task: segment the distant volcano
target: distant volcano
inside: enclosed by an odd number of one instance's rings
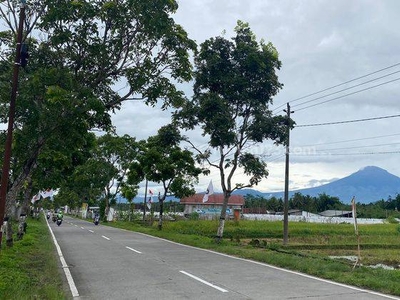
[[[288,192],[291,197],[296,191],[304,195],[317,196],[324,193],[330,196],[338,197],[342,203],[349,203],[354,195],[357,202],[366,203],[376,202],[382,199],[386,201],[390,195],[394,199],[400,192],[400,178],[392,174],[381,168],[373,166],[368,166],[350,175],[327,184],[316,187],[297,190]],[[255,190],[247,189],[246,190],[238,191],[238,193],[244,195],[249,194],[267,197],[273,196],[278,197],[283,197],[283,192],[269,193],[262,193]]]

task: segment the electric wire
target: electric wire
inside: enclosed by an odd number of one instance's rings
[[[345,121],[329,122],[323,123],[309,124],[299,125],[295,125],[295,128],[301,127],[305,127],[320,126],[331,125],[342,124],[359,122],[376,120],[385,119],[391,118],[400,117],[400,113],[396,115],[385,116],[379,117],[369,118],[350,120]]]
[[[297,109],[296,112],[303,110],[320,105],[336,100],[349,96],[375,88],[400,80],[400,78],[397,78],[386,82],[363,89],[350,93],[343,95],[330,99],[317,103],[301,108]]]
[[[330,151],[342,150],[357,149],[362,148],[377,147],[388,146],[399,145],[400,143],[400,142],[398,142],[394,143],[379,144],[371,145],[365,145],[361,146],[345,147],[336,148],[324,149],[318,149],[314,150],[317,152]]]
[[[316,92],[311,93],[291,100],[286,102],[293,103],[303,99],[319,94],[324,92],[341,86],[358,80],[367,77],[378,73],[392,68],[400,65],[400,63],[397,63],[378,70],[361,76],[344,82],[327,88],[325,88]],[[284,103],[273,109],[273,112],[277,110],[286,105],[286,103]]]
[[[294,153],[290,155],[299,156],[349,156],[368,155],[375,155],[394,154],[398,154],[400,153],[400,149],[399,151],[386,151],[368,152],[350,153],[326,153],[316,154],[318,153],[310,154],[306,154]]]
[[[296,109],[296,107],[300,106],[328,97],[345,91],[361,86],[378,80],[383,78],[388,77],[397,73],[400,73],[400,70],[399,70],[374,79],[364,82],[358,84],[341,90],[328,94],[322,96],[306,101],[302,103],[293,105],[292,108]]]
[[[373,139],[384,138],[388,137],[399,136],[400,134],[400,133],[396,133],[396,134],[385,135],[368,137],[355,139],[344,140],[340,141],[328,142],[313,144],[309,144],[297,146],[295,147],[310,147],[324,145],[336,144],[352,142],[367,140]]]

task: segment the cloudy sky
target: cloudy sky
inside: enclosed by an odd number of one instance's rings
[[[178,0],[179,8],[174,18],[199,45],[208,38],[220,35],[225,31],[225,38],[234,37],[233,30],[238,20],[247,21],[257,38],[272,42],[279,52],[282,67],[278,74],[284,87],[274,99],[273,112],[281,115],[288,101],[294,111],[292,117],[298,125],[291,133],[290,190],[319,185],[351,174],[366,166],[374,165],[385,169],[391,173],[400,176],[400,117],[400,64],[400,36],[399,25],[400,1],[396,0],[232,0]],[[123,109],[112,118],[119,134],[129,134],[140,139],[156,133],[159,127],[169,122],[169,113],[137,103],[125,103]],[[284,149],[267,143],[251,148],[251,152],[265,156],[271,176],[256,187],[260,191],[280,191],[284,189]],[[220,190],[218,176],[214,173],[200,180],[198,191],[204,191],[211,178],[216,190]],[[235,181],[240,182],[244,174],[238,174]],[[315,125],[323,123],[341,123],[326,125]],[[184,88],[190,93],[191,86]]]

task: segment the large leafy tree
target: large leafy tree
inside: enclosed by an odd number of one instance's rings
[[[212,38],[201,44],[201,48],[195,59],[195,74],[194,95],[175,116],[176,121],[183,127],[189,129],[196,129],[200,128],[204,136],[208,137],[209,150],[203,151],[193,144],[198,153],[198,158],[207,161],[210,166],[218,170],[224,195],[224,200],[217,235],[217,240],[222,239],[228,200],[234,190],[255,185],[268,176],[266,163],[255,155],[245,151],[248,145],[271,140],[277,144],[285,143],[288,121],[285,117],[272,115],[268,105],[272,103],[272,97],[277,94],[282,85],[278,80],[276,72],[281,66],[277,51],[271,43],[258,42],[247,24],[239,21],[235,29],[236,35],[231,41],[221,37]],[[247,183],[235,183],[235,175],[240,168],[251,178]],[[216,156],[212,156],[213,151],[217,152]]]
[[[153,105],[160,99],[164,100],[164,108],[170,105],[179,105],[182,100],[183,94],[175,88],[174,81],[190,80],[191,76],[191,70],[188,51],[195,50],[196,44],[186,36],[188,35],[181,26],[175,23],[171,16],[178,8],[177,2],[173,0],[144,1],[140,0],[122,1],[44,1],[46,9],[39,22],[39,29],[48,34],[48,41],[42,45],[57,53],[58,57],[49,62],[53,65],[68,67],[83,85],[91,88],[107,109],[117,109],[122,101],[129,99],[143,99]],[[114,88],[114,84],[127,83],[126,90],[117,92]]]
[[[42,176],[32,179],[33,174],[49,174],[49,165],[53,159],[52,169],[62,164],[62,170],[73,170],[72,166],[82,162],[71,154],[77,154],[84,145],[87,131],[95,127],[108,130],[111,124],[109,114],[120,106],[123,101],[135,99],[144,100],[152,106],[159,100],[163,100],[162,108],[181,105],[184,94],[176,89],[174,83],[189,80],[191,76],[189,57],[189,50],[195,50],[195,43],[189,39],[183,28],[174,22],[171,16],[178,8],[176,1],[170,0],[144,1],[139,0],[127,1],[43,1],[32,0],[27,3],[27,21],[24,28],[24,42],[29,45],[30,55],[27,66],[20,74],[19,92],[15,122],[16,138],[13,146],[12,171],[7,202],[8,207],[15,205],[16,196],[24,186],[32,186],[27,181],[34,180],[38,188],[45,184]],[[8,0],[0,4],[1,18],[9,26],[9,30],[0,33],[1,58],[0,67],[1,86],[0,97],[0,118],[5,121],[11,87],[10,83],[13,53],[17,25],[18,1]],[[63,173],[65,178],[71,173]]]
[[[198,180],[198,176],[204,171],[196,166],[196,162],[193,156],[193,153],[186,149],[182,149],[180,145],[183,139],[177,128],[170,124],[159,129],[158,134],[149,138],[143,146],[138,157],[138,161],[131,165],[131,170],[129,174],[129,181],[137,182],[137,178],[145,178],[148,180],[162,185],[162,191],[159,191],[158,198],[160,205],[160,214],[158,227],[161,231],[163,220],[163,204],[168,194],[180,198],[191,195],[195,193],[194,185]]]

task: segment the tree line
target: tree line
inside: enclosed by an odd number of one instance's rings
[[[341,202],[338,197],[330,196],[324,193],[318,195],[317,197],[303,194],[296,192],[289,199],[289,209],[296,209],[305,211],[316,214],[328,210],[351,211],[351,205]],[[364,218],[387,218],[391,217],[400,218],[400,195],[396,195],[395,199],[389,196],[387,200],[382,199],[378,201],[366,204],[364,203],[357,203],[357,217]],[[284,203],[282,198],[273,197],[267,198],[247,194],[245,197],[245,204],[244,208],[248,208],[255,212],[254,213],[267,211],[274,212],[282,212],[284,207]]]

